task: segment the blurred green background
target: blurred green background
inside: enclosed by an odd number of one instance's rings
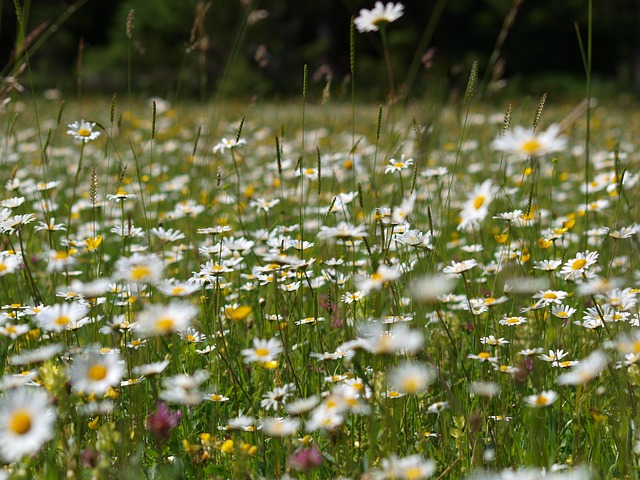
[[[19,38],[16,4],[20,7],[25,33],[34,50],[30,56],[30,79],[21,74],[20,80],[38,89],[57,88],[68,94],[80,91],[109,93],[128,88],[130,71],[132,91],[175,98],[207,98],[216,93],[232,97],[300,95],[303,65],[308,64],[311,88],[321,91],[330,79],[332,96],[350,96],[349,71],[349,20],[363,8],[373,8],[373,0],[113,0],[109,1],[1,0],[0,66],[9,65],[2,75],[11,74],[12,53]],[[407,95],[420,95],[431,89],[452,90],[464,88],[471,62],[478,59],[485,83],[530,94],[552,89],[556,94],[583,95],[584,69],[576,30],[577,26],[586,45],[588,0],[406,0],[404,16],[387,29],[396,82]],[[639,61],[640,0],[593,1],[593,69],[597,84],[611,92],[628,92],[640,85]],[[358,95],[380,97],[388,86],[379,34],[356,34],[356,71]],[[132,39],[126,36],[127,17],[133,8],[135,15]],[[498,55],[491,56],[501,31],[509,33]],[[507,30],[502,27],[510,12],[516,15]]]

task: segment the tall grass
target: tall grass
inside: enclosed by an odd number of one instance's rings
[[[357,104],[354,92],[348,106],[310,96],[304,67],[302,100],[291,104],[219,105],[213,122],[207,104],[129,101],[124,111],[116,97],[60,106],[34,96],[32,105],[16,98],[0,111],[5,137],[0,151],[2,195],[0,271],[1,333],[0,458],[11,478],[314,478],[505,478],[509,469],[521,476],[567,478],[638,478],[636,389],[639,381],[637,187],[636,118],[622,115],[607,103],[588,107],[587,124],[572,106],[553,103],[553,91],[532,110],[528,99],[510,99],[510,105],[488,105],[473,99],[479,75],[475,64],[462,104],[373,106]],[[45,392],[47,408],[31,412],[36,392]],[[65,126],[79,120],[80,112],[92,123],[87,131]],[[93,129],[101,135],[85,143]],[[56,418],[50,427],[39,417]],[[23,406],[11,399],[25,394]]]

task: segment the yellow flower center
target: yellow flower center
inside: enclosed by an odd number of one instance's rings
[[[399,392],[395,391],[391,391],[389,392],[388,393],[388,397],[398,397],[400,396]]]
[[[544,300],[545,299],[557,299],[557,295],[553,292],[548,292],[543,295]]]
[[[476,210],[480,209],[483,205],[485,203],[486,197],[482,195],[479,195],[474,199],[473,206]]]
[[[173,327],[174,323],[173,319],[169,317],[163,317],[159,319],[158,319],[156,323],[156,328],[157,330],[162,332],[166,332],[170,331]]]
[[[485,360],[490,358],[490,353],[488,352],[480,352],[477,356],[481,359]]]
[[[102,364],[93,364],[88,370],[87,374],[90,379],[94,381],[100,381],[104,379],[107,375],[107,367]]]
[[[376,272],[372,274],[370,278],[373,280],[378,281],[382,280],[383,277],[381,273]]]
[[[5,263],[0,263],[0,273],[6,271],[8,267],[7,267]]]
[[[254,353],[255,353],[256,356],[261,357],[267,357],[269,354],[269,349],[265,348],[257,348]]]
[[[536,153],[540,148],[542,145],[537,139],[533,138],[524,142],[521,146],[521,150],[525,153],[532,155]]]
[[[535,400],[535,404],[539,406],[543,406],[546,405],[548,400],[546,396],[541,394],[540,396],[539,394]]]
[[[581,259],[575,259],[571,265],[572,270],[579,270],[583,268],[586,264],[587,262],[586,260],[581,258]]]
[[[151,271],[149,267],[145,265],[141,265],[137,266],[134,266],[131,271],[131,278],[134,280],[141,280],[146,277],[148,277],[151,273]]]
[[[509,317],[511,318],[507,318],[506,322],[508,323],[506,324],[517,324],[521,321],[516,317]]]
[[[568,318],[568,313],[564,311],[561,311],[556,313],[556,316],[560,318]]]
[[[415,480],[419,479],[424,478],[423,472],[420,468],[420,467],[414,466],[415,467],[410,467],[404,470],[403,475],[405,479],[410,480]]]
[[[32,421],[31,420],[31,415],[29,411],[25,409],[17,409],[14,413],[9,422],[9,429],[14,433],[19,435],[23,435],[27,433],[31,430]]]
[[[404,383],[404,390],[408,393],[416,393],[419,389],[419,382],[415,379],[407,379]]]
[[[91,135],[91,131],[90,130],[85,128],[82,128],[77,130],[77,134],[82,137],[88,137]]]
[[[68,258],[68,254],[66,252],[62,251],[57,251],[54,256],[54,259],[57,260],[64,260]]]
[[[61,316],[57,318],[54,323],[59,326],[63,326],[67,325],[70,321],[70,318],[67,316]]]

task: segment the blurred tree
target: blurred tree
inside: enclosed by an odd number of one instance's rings
[[[242,95],[277,93],[298,94],[300,89],[303,64],[308,64],[311,75],[321,86],[331,76],[338,87],[347,78],[349,71],[349,18],[363,8],[371,8],[375,0],[318,0],[303,2],[284,0],[156,0],[113,0],[106,2],[87,0],[86,4],[63,24],[32,59],[34,84],[74,89],[77,85],[76,66],[80,63],[84,88],[111,91],[126,87],[128,58],[130,52],[132,86],[136,89],[161,94],[209,94],[219,88],[229,94]],[[405,2],[405,15],[389,28],[389,40],[397,81],[402,83],[410,66],[418,59],[426,59],[415,86],[417,94],[436,77],[449,82],[464,82],[471,60],[479,60],[481,68],[487,64],[513,0],[425,0]],[[587,10],[586,0],[524,0],[500,53],[505,76],[523,84],[545,76],[562,75],[585,76],[576,36],[576,23],[582,36],[586,38]],[[631,87],[635,65],[640,84],[640,41],[637,36],[640,13],[640,0],[611,0],[607,2],[593,2],[594,16],[593,66],[595,73]],[[381,92],[385,84],[385,70],[378,34],[357,34],[356,72],[359,92]],[[0,18],[0,54],[6,59],[15,39],[14,0],[0,0],[3,6]],[[42,20],[57,17],[73,0],[49,0],[31,3],[29,24],[32,29]],[[420,51],[416,51],[435,6],[444,2],[444,8],[429,43]],[[131,43],[125,34],[126,17],[131,9],[135,9],[135,27]],[[29,0],[15,0],[21,5]]]

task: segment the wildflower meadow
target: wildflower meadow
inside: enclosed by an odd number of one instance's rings
[[[554,102],[553,92],[488,103],[478,99],[479,65],[474,63],[461,96],[445,102],[404,99],[395,83],[386,31],[403,15],[403,4],[378,2],[351,20],[353,89],[357,88],[357,38],[377,34],[385,48],[380,60],[388,65],[387,99],[379,104],[341,103],[309,93],[307,67],[299,71],[301,95],[292,102],[173,103],[157,96],[141,102],[125,92],[106,97],[63,101],[26,93],[8,97],[1,108],[0,183],[0,479],[216,479],[220,478],[559,479],[638,478],[640,448],[637,403],[640,380],[639,248],[637,115],[595,96],[581,102]]]

